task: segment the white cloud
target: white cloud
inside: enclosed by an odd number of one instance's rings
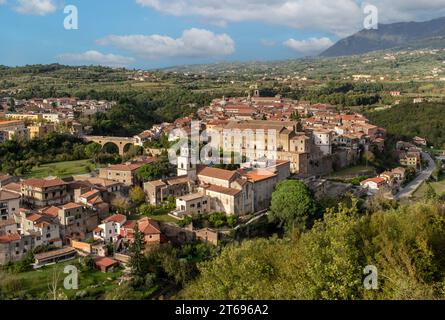
[[[68,53],[60,55],[56,58],[65,63],[83,63],[100,65],[114,67],[122,67],[130,65],[135,62],[134,58],[111,54],[104,54],[97,51],[92,50],[81,53]]]
[[[300,40],[290,39],[284,42],[283,45],[297,52],[304,54],[317,54],[333,45],[333,41],[326,37],[318,38],[313,37],[305,40]]]
[[[218,35],[208,30],[192,28],[183,32],[180,38],[175,39],[168,36],[156,35],[124,35],[126,36],[111,35],[97,41],[102,45],[110,45],[127,50],[142,57],[150,59],[155,59],[167,57],[201,57],[222,56],[229,55],[235,52],[235,43],[229,35],[223,34]]]
[[[38,15],[42,16],[53,12],[56,10],[56,5],[55,5],[53,0],[17,0],[17,6],[14,7],[15,11],[22,14]]]
[[[378,8],[379,12],[379,18],[381,22],[386,23],[405,21],[417,21],[428,20],[434,18],[445,16],[445,0],[430,0],[426,1],[412,0],[373,0],[369,2]]]
[[[324,31],[340,35],[344,35],[356,30],[360,26],[363,16],[360,5],[353,0],[241,0],[136,0],[140,5],[152,8],[160,12],[177,16],[191,16],[202,17],[210,22],[219,24],[230,22],[255,21],[276,25],[283,25],[298,29],[311,29]]]
[[[363,28],[363,22],[365,15],[362,8],[366,2],[377,6],[379,13],[379,21],[383,23],[402,21],[416,21],[427,20],[445,15],[445,0],[431,0],[427,1],[411,0],[291,0],[165,0],[135,0],[142,6],[151,8],[163,13],[178,16],[187,16],[200,17],[212,23],[220,25],[231,22],[254,21],[277,25],[282,25],[298,29],[326,32],[334,35],[345,36],[355,32]]]

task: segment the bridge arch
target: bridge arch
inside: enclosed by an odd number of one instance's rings
[[[102,150],[108,153],[115,154],[120,154],[119,146],[115,143],[110,141],[105,143],[102,146]]]
[[[124,145],[123,148],[123,152],[126,153],[128,152],[131,146],[135,146],[134,145],[133,143],[128,143]]]
[[[113,144],[118,148],[119,154],[120,156],[124,156],[125,152],[125,149],[128,149],[129,145],[136,145],[137,142],[135,138],[122,137],[100,136],[84,136],[84,140],[88,141],[89,142],[95,142],[99,144],[103,147],[106,145]]]

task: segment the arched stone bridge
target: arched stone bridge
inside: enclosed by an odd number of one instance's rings
[[[135,138],[123,137],[101,136],[84,136],[83,139],[89,142],[94,142],[99,144],[103,147],[107,144],[114,144],[118,149],[121,156],[125,155],[126,147],[129,146],[134,145],[136,144],[136,140]]]

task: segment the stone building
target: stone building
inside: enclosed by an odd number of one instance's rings
[[[67,186],[64,180],[58,179],[47,180],[45,179],[29,179],[21,182],[21,190],[23,201],[26,204],[35,207],[43,207],[55,205],[60,205],[69,201],[70,197],[67,191]]]
[[[20,205],[20,195],[10,192],[4,190],[0,190],[0,221],[8,220],[8,219],[12,218],[14,213],[18,212]]]

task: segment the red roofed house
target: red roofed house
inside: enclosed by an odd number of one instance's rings
[[[13,214],[17,212],[19,208],[20,204],[20,195],[10,192],[2,190],[0,190],[0,221],[5,220],[7,220],[13,217]]]
[[[70,197],[67,191],[67,185],[63,180],[59,179],[46,180],[44,179],[29,179],[21,182],[21,189],[23,200],[26,203],[32,206],[41,207],[45,207],[55,205],[60,205],[69,201]]]
[[[136,174],[136,170],[143,166],[152,162],[156,159],[153,158],[148,158],[143,161],[128,162],[124,164],[120,164],[112,165],[108,167],[100,169],[99,173],[99,177],[101,178],[123,183],[126,186],[134,186],[137,181]]]
[[[59,224],[60,228],[60,233],[63,241],[67,243],[72,239],[77,240],[84,240],[88,233],[92,232],[99,222],[98,212],[89,208],[83,204],[70,202],[59,206],[52,206],[47,208],[43,208],[38,211],[43,215],[55,218]]]
[[[104,217],[108,216],[109,212],[110,205],[106,202],[103,199],[100,191],[96,189],[91,189],[91,190],[82,194],[78,197],[78,201],[88,207],[98,212],[98,213],[100,217]]]
[[[137,222],[138,224],[138,228],[139,230],[144,236],[145,243],[149,245],[153,245],[160,244],[161,240],[161,231],[158,222],[155,221],[146,217],[141,219]]]
[[[115,214],[102,221],[102,223],[94,229],[93,234],[94,239],[112,243],[117,241],[121,236],[121,232],[122,234],[121,228],[126,224],[127,220],[126,216],[119,214]]]
[[[33,236],[34,240],[34,247],[42,246],[53,245],[51,246],[62,247],[62,242],[60,236],[60,230],[59,225],[56,218],[46,215],[44,215],[28,211],[29,210],[21,210],[19,214],[16,215],[16,221],[20,226],[20,230],[23,235]]]
[[[146,245],[156,245],[161,243],[161,236],[162,236],[159,224],[155,221],[146,217],[136,221],[134,220],[128,221],[123,225],[122,229],[122,235],[127,241],[132,242],[134,237],[134,230],[137,224],[139,231],[143,234]]]
[[[4,265],[10,262],[14,262],[22,260],[30,250],[34,248],[31,236],[22,236],[17,233],[15,234],[0,235],[0,265]]]
[[[99,258],[95,258],[94,261],[95,265],[104,273],[107,273],[110,268],[115,266],[119,265],[119,262],[116,260],[106,257],[97,257]]]
[[[361,182],[361,186],[368,189],[371,193],[372,192],[378,191],[386,187],[387,183],[385,179],[381,177],[375,177],[363,181]]]

